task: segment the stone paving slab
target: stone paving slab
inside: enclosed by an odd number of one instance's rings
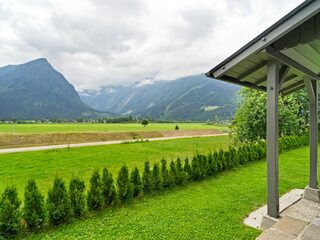
[[[285,194],[279,199],[280,205],[280,211],[282,211],[301,199],[303,194],[303,190],[301,189],[294,189],[289,192]],[[249,215],[244,221],[244,224],[249,226],[255,228],[261,229],[261,224],[263,217],[267,212],[267,205],[265,205],[251,213]]]
[[[257,239],[258,240],[292,240],[296,238],[295,236],[285,233],[282,231],[278,229],[271,228],[263,232]]]
[[[281,220],[274,224],[273,228],[278,229],[286,233],[291,235],[298,236],[302,231],[308,224],[308,222],[303,221],[299,219],[294,218],[287,216],[285,216],[281,218]]]
[[[288,240],[292,239],[299,240],[320,240],[320,203],[318,203],[304,199],[301,199],[280,213],[280,217],[275,224],[268,229],[264,230],[264,232],[256,239],[261,240]],[[287,200],[290,199],[288,196]]]
[[[311,224],[307,226],[302,233],[302,234],[299,239],[304,240],[319,240],[320,238],[320,226],[314,225],[315,224]]]

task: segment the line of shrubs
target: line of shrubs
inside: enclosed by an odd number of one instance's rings
[[[54,226],[68,222],[75,218],[79,218],[85,215],[87,210],[91,212],[99,211],[106,208],[128,202],[133,198],[160,192],[185,184],[202,180],[215,175],[219,172],[239,166],[252,161],[264,159],[266,155],[266,146],[265,141],[261,140],[254,143],[249,143],[236,147],[230,146],[228,149],[216,151],[206,154],[196,154],[190,161],[187,157],[183,162],[179,157],[168,164],[166,160],[161,160],[161,163],[155,163],[151,169],[149,161],[145,162],[144,169],[141,177],[140,170],[136,167],[129,173],[128,167],[124,166],[120,169],[115,183],[112,175],[107,168],[103,168],[101,176],[98,170],[94,171],[91,177],[89,189],[86,190],[85,182],[77,176],[73,176],[70,181],[68,190],[62,178],[56,176],[52,188],[48,191],[46,199],[39,190],[34,180],[29,180],[25,188],[23,206],[19,198],[17,190],[14,186],[7,187],[0,197],[0,239],[12,236],[22,231],[31,232],[41,229],[46,225]],[[279,150],[283,151],[299,147],[308,144],[308,137],[304,136],[300,137],[284,137],[279,140]]]

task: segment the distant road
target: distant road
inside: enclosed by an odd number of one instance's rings
[[[19,148],[14,148],[0,149],[0,154],[12,153],[25,152],[33,151],[48,150],[54,149],[73,148],[81,147],[94,146],[105,145],[120,144],[126,142],[136,142],[140,140],[117,140],[115,141],[91,142],[83,143],[54,145],[48,146],[21,147]],[[144,141],[159,141],[163,140],[180,139],[184,138],[205,137],[220,136],[229,135],[226,133],[222,133],[224,134],[211,134],[207,135],[179,136],[163,137],[157,138],[141,139]]]

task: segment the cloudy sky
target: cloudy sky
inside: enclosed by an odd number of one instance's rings
[[[43,56],[79,90],[88,89],[97,89],[104,85],[111,85],[127,84],[148,79],[161,80],[168,80],[189,75],[204,73],[243,45],[302,2],[301,0],[165,0],[0,0],[0,66],[23,63]]]

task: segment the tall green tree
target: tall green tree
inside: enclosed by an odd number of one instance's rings
[[[127,166],[124,166],[120,169],[117,180],[118,194],[120,201],[125,202],[130,200],[133,196],[133,188],[132,184],[129,179],[129,171]]]
[[[17,233],[19,228],[19,219],[20,213],[19,209],[21,204],[21,202],[18,197],[17,189],[15,187],[11,186],[12,187],[7,187],[1,196],[0,203],[0,239],[3,237],[9,237]]]
[[[88,192],[87,198],[87,202],[88,208],[90,211],[100,210],[101,209],[103,204],[102,185],[100,175],[98,170],[95,170],[92,175],[91,179],[90,180],[90,188]]]
[[[113,205],[116,201],[117,196],[116,193],[116,189],[114,185],[114,181],[113,178],[112,173],[108,171],[106,167],[103,169],[102,180],[102,192],[104,199],[105,206],[108,206]]]
[[[231,128],[235,142],[242,142],[253,141],[261,138],[266,139],[266,104],[267,100],[265,92],[255,90],[247,88],[243,88],[240,92],[241,100],[236,111],[235,118],[231,124]],[[304,90],[298,91],[300,92],[285,96],[280,96],[279,101],[279,135],[300,135],[306,131],[308,116],[308,99]]]
[[[22,212],[22,216],[25,222],[28,229],[29,230],[41,229],[43,225],[45,220],[46,214],[45,210],[44,197],[39,190],[34,180],[29,180],[25,189],[24,196],[24,204]]]
[[[47,206],[49,221],[51,224],[56,225],[66,222],[70,219],[71,213],[71,208],[69,196],[67,190],[65,186],[65,182],[60,177],[56,177],[54,181],[54,184],[52,188],[48,191]]]
[[[71,207],[72,210],[74,215],[77,217],[79,217],[83,215],[85,208],[85,182],[81,179],[79,177],[73,176],[70,181],[69,187],[69,191]]]

